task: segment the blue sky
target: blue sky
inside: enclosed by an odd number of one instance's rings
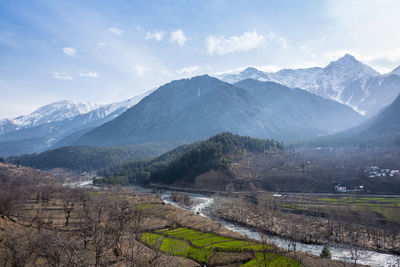
[[[62,99],[70,99],[77,102],[89,101],[104,104],[126,99],[173,80],[207,73],[211,74],[228,71],[237,71],[247,66],[254,66],[267,71],[274,71],[284,68],[323,66],[347,53],[353,54],[356,58],[382,72],[386,72],[400,65],[400,15],[400,1],[373,0],[291,1],[220,0],[184,1],[97,0],[93,1],[71,0],[67,1],[51,0],[24,1],[19,0],[0,0],[0,118],[10,118],[31,112],[40,106]]]

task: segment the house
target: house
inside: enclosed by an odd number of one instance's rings
[[[340,183],[341,184],[336,185],[335,187],[335,191],[338,192],[347,192],[346,186],[345,186]]]

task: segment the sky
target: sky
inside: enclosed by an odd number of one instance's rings
[[[300,68],[318,66],[322,67],[348,53],[382,73],[388,72],[400,65],[400,1],[378,0],[278,0],[274,1],[254,0],[166,0],[162,1],[134,0],[65,0],[0,0],[0,118],[10,118],[29,113],[46,104],[68,98],[75,102],[92,102],[103,104],[124,100],[147,91],[170,81],[199,75],[241,70],[249,65],[267,71],[276,71],[283,68]]]

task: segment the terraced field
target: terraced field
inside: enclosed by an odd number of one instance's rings
[[[269,266],[299,266],[301,265],[289,257],[283,256],[278,254],[278,250],[272,246],[266,246],[262,244],[245,240],[240,240],[222,236],[211,233],[205,233],[195,230],[187,228],[178,228],[174,229],[167,229],[159,230],[153,233],[143,233],[141,237],[141,242],[154,249],[157,249],[169,255],[180,256],[191,259],[201,264],[214,265],[224,265],[236,263],[239,266],[266,266],[265,263]]]

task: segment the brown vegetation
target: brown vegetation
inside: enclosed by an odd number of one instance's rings
[[[374,250],[395,253],[400,253],[400,237],[399,226],[400,222],[382,223],[382,220],[374,214],[363,211],[358,212],[344,207],[339,208],[326,206],[321,210],[316,210],[312,212],[308,210],[295,209],[296,205],[301,206],[300,202],[296,202],[295,196],[290,197],[290,204],[286,201],[280,198],[265,194],[260,194],[257,196],[242,196],[234,198],[218,198],[211,210],[212,215],[225,220],[247,225],[274,234],[291,239],[291,247],[295,248],[297,242],[313,243],[322,244],[332,241],[349,245],[349,249],[354,255],[356,259],[358,254],[357,247],[362,247]]]

